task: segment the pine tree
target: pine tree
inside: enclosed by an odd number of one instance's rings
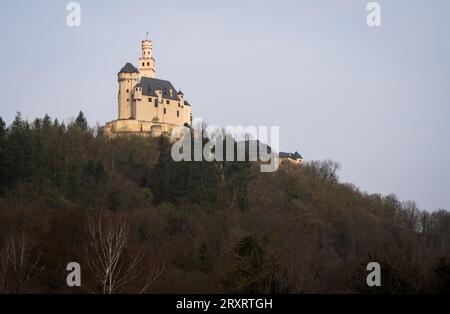
[[[3,194],[6,188],[7,174],[8,176],[6,157],[6,148],[7,142],[6,144],[7,136],[7,130],[6,125],[3,119],[0,116],[0,157],[1,155],[0,162],[0,195]]]
[[[22,119],[20,112],[17,112],[16,116],[9,129],[8,146],[5,152],[5,157],[8,167],[10,184],[14,184],[19,180],[21,180],[31,176],[37,168],[34,164],[35,158],[35,150],[36,144],[32,131],[28,122]]]
[[[79,130],[83,131],[87,131],[88,129],[88,124],[86,119],[82,111],[80,111],[76,119],[75,120],[75,124],[79,129]]]
[[[0,116],[0,139],[2,139],[6,137],[7,131],[6,125],[3,119]]]

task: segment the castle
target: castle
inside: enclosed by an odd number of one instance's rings
[[[191,106],[184,98],[184,94],[180,91],[176,90],[170,81],[155,78],[156,74],[155,61],[152,54],[152,41],[147,39],[142,41],[141,46],[142,52],[139,60],[138,69],[130,63],[126,63],[118,73],[118,81],[119,85],[118,96],[118,119],[106,123],[103,129],[105,133],[111,136],[133,134],[156,136],[163,134],[170,134],[173,128],[176,127],[191,124]]]
[[[141,46],[142,52],[139,61],[138,69],[130,63],[126,63],[118,73],[118,81],[119,85],[118,96],[118,119],[106,123],[102,129],[106,135],[111,136],[126,135],[133,134],[156,137],[165,134],[171,136],[172,130],[177,127],[186,125],[190,126],[192,122],[191,106],[184,98],[184,94],[180,91],[176,90],[170,81],[155,78],[156,74],[155,61],[152,54],[152,41],[147,39],[141,42]],[[279,159],[301,164],[303,160],[302,156],[298,153],[289,153],[279,152]]]

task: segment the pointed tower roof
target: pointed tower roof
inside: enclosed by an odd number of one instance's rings
[[[138,69],[135,67],[130,63],[126,63],[119,72],[120,73],[139,73]]]

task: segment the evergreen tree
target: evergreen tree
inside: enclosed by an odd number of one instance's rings
[[[88,129],[88,124],[86,119],[82,111],[80,111],[76,119],[75,118],[75,123],[74,123],[77,128],[82,131],[87,131]]]
[[[4,153],[8,171],[7,179],[9,187],[10,186],[21,180],[28,178],[33,175],[36,169],[37,169],[34,164],[35,156],[35,141],[33,140],[32,131],[28,122],[22,119],[20,112],[18,112],[9,129],[8,146]]]
[[[4,139],[6,137],[7,131],[6,125],[3,119],[0,116],[0,139]]]
[[[7,164],[6,158],[7,158],[6,154],[7,140],[7,130],[6,125],[3,119],[0,116],[0,195],[4,193],[6,191],[8,178],[7,180],[8,173]]]

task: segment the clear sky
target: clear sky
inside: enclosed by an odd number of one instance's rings
[[[341,179],[371,193],[396,193],[401,200],[414,199],[422,209],[450,208],[450,140],[450,0],[380,0],[383,25],[379,28],[369,28],[366,23],[366,0],[253,1],[132,1],[81,0],[81,27],[68,28],[66,6],[69,0],[0,1],[0,85],[1,91],[0,114],[9,124],[18,110],[29,119],[46,114],[63,119],[75,116],[79,110],[83,111],[92,125],[115,119],[117,114],[117,73],[127,61],[136,64],[140,53],[140,42],[148,31],[153,42],[158,78],[171,80],[175,87],[182,90],[192,106],[194,116],[199,117],[214,125],[280,125],[280,148],[285,151],[299,150],[306,159],[334,159],[342,164]]]

